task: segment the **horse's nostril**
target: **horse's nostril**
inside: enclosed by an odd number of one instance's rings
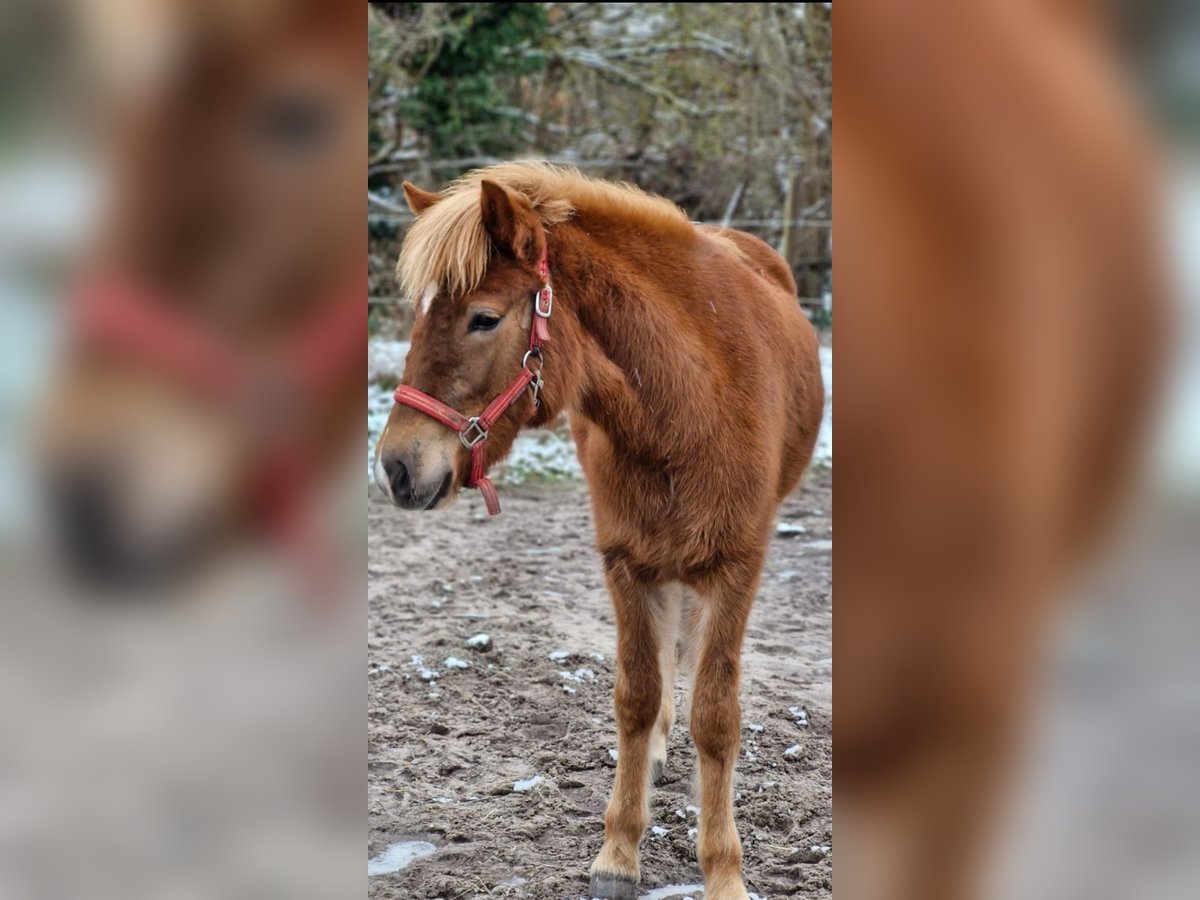
[[[408,470],[404,464],[398,457],[392,456],[385,458],[383,462],[385,472],[388,478],[393,497],[398,500],[407,496],[410,490],[410,482]]]
[[[59,541],[70,562],[82,571],[96,571],[104,567],[111,555],[113,535],[113,526],[110,493],[106,482],[92,474],[74,473],[58,473],[50,482],[50,493]]]

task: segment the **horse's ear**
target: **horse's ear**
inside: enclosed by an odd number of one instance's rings
[[[425,191],[409,182],[405,181],[402,186],[407,203],[413,214],[418,216],[441,198],[437,193]]]
[[[539,217],[526,199],[509,191],[504,186],[484,179],[481,183],[481,209],[483,224],[496,248],[530,268],[537,268],[544,251],[545,238]]]

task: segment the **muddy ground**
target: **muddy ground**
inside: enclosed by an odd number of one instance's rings
[[[373,496],[369,504],[368,771],[369,857],[379,857],[396,842],[425,841],[437,849],[398,872],[369,877],[369,896],[378,900],[512,898],[564,900],[587,895],[587,870],[602,842],[602,817],[613,776],[616,735],[612,708],[614,623],[593,538],[586,486],[576,482],[504,488],[504,516],[489,521],[473,491],[443,513],[404,515]],[[832,800],[831,659],[832,474],[815,471],[783,507],[744,650],[742,754],[737,769],[735,815],[744,845],[747,888],[761,897],[831,897]],[[651,790],[651,827],[642,843],[642,890],[702,881],[695,857],[692,749],[683,716],[670,740],[669,783]],[[490,652],[468,648],[468,639],[481,632],[491,636]]]

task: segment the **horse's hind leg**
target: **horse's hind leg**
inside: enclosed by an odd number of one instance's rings
[[[671,583],[662,588],[663,605],[657,618],[659,653],[659,668],[662,678],[661,703],[658,718],[652,733],[650,747],[651,779],[654,784],[662,784],[665,778],[669,735],[675,719],[675,696],[674,692],[678,653],[678,642],[680,619],[684,596],[684,586],[678,583]]]
[[[590,897],[606,900],[631,900],[636,897],[639,874],[638,846],[648,820],[647,800],[652,741],[664,702],[665,681],[660,670],[661,644],[674,640],[669,594],[659,583],[642,578],[636,568],[627,564],[620,556],[606,553],[607,580],[617,615],[617,673],[615,689],[615,709],[618,731],[618,756],[615,783],[605,817],[605,839],[601,850],[591,868]]]
[[[738,699],[741,644],[759,575],[745,571],[741,577],[722,579],[723,584],[699,591],[695,640],[695,671],[693,680],[690,725],[699,761],[700,809],[698,857],[705,876],[705,900],[748,900],[741,873],[742,851],[733,816],[733,776],[740,745],[740,707]],[[741,581],[741,587],[730,586],[733,581]]]

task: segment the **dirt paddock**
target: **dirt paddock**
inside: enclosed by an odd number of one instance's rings
[[[604,806],[612,783],[616,741],[612,704],[615,629],[593,536],[586,486],[570,482],[502,488],[503,516],[488,521],[473,491],[443,513],[405,514],[372,497],[369,504],[368,613],[368,789],[370,897],[377,900],[511,898],[574,900],[587,894],[587,869],[602,843]],[[814,471],[782,507],[744,649],[742,753],[737,766],[735,816],[744,847],[747,888],[760,897],[831,897],[832,663],[832,473]],[[695,891],[650,893],[656,888],[702,882],[695,854],[694,759],[684,711],[671,737],[667,784],[651,789],[651,827],[642,843],[642,893],[656,898],[702,896]],[[409,847],[426,854],[394,872]],[[490,650],[467,646],[480,633],[490,637]]]

